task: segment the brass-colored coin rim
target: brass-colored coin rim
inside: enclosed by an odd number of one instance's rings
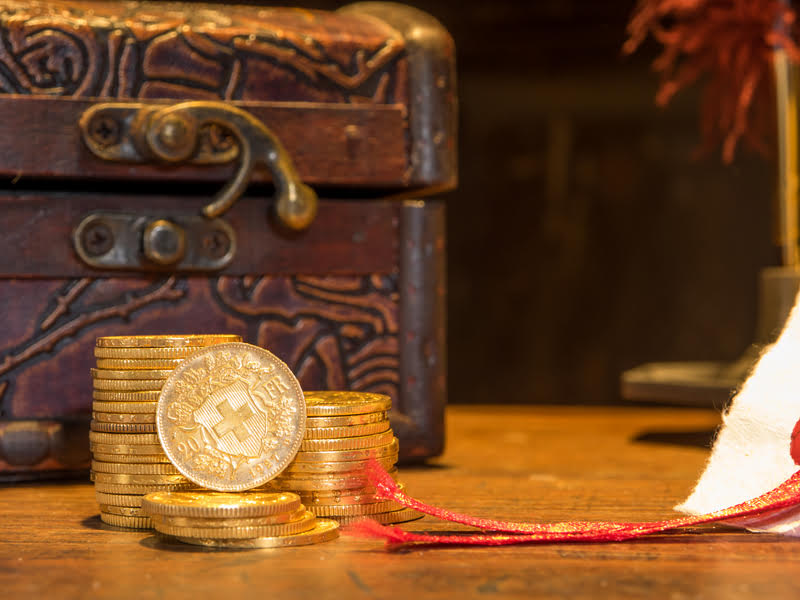
[[[137,464],[99,461],[97,460],[92,460],[91,465],[91,470],[97,473],[151,475],[161,474],[164,475],[175,475],[179,474],[176,468],[170,463]]]
[[[309,505],[307,509],[322,518],[331,518],[365,516],[369,516],[374,514],[390,512],[404,507],[393,500],[362,504],[336,504],[332,505],[320,504]]]
[[[216,518],[204,517],[190,517],[150,514],[154,524],[162,524],[166,526],[190,528],[221,528],[254,527],[289,523],[300,520],[306,516],[307,511],[305,507],[301,505],[295,511],[275,514],[267,516],[249,517]]]
[[[90,479],[96,483],[120,484],[129,485],[182,485],[190,483],[180,474],[142,474],[120,473],[94,472],[90,472]]]
[[[112,402],[95,400],[92,404],[93,411],[105,414],[137,414],[152,415],[155,419],[155,409],[158,402]]]
[[[121,412],[106,412],[92,411],[92,419],[97,422],[119,424],[155,424],[155,412],[150,413],[144,412],[137,413]]]
[[[236,493],[205,491],[200,492],[178,493],[155,492],[144,497],[143,506],[151,515],[176,516],[206,518],[240,518],[266,516],[287,512],[291,512],[302,506],[299,496],[293,493],[279,492],[250,491]],[[236,502],[240,504],[211,505],[202,503],[203,499],[207,501],[214,497],[219,498],[221,494],[226,495],[230,502]],[[183,498],[197,503],[178,504],[177,500]],[[266,502],[264,496],[270,496],[274,503]],[[189,494],[194,494],[195,500],[188,498]]]
[[[383,446],[353,450],[313,451],[301,451],[297,453],[294,460],[297,462],[340,462],[360,460],[366,460],[370,458],[380,458],[399,453],[399,440],[395,437],[392,442]]]
[[[132,517],[150,517],[139,507],[120,506],[104,504],[99,504],[100,512],[102,513]]]
[[[305,492],[299,492],[298,494],[306,507],[313,506],[328,506],[341,505],[372,504],[386,501],[383,499],[377,498],[374,491],[356,490],[350,490],[343,492],[329,492],[325,491]],[[398,483],[398,489],[404,490],[406,486],[402,483]]]
[[[390,422],[387,420],[366,424],[338,427],[326,427],[310,428],[306,427],[304,440],[356,437],[367,436],[387,432],[390,428]]]
[[[160,445],[159,439],[157,434],[149,433],[113,433],[97,432],[89,431],[89,437],[90,443],[107,444],[115,444],[138,445],[142,444],[153,445]]]
[[[389,444],[394,438],[394,433],[390,428],[380,433],[354,437],[331,438],[319,439],[304,439],[301,445],[301,451],[322,451],[345,450],[355,450],[383,446]]]
[[[425,516],[424,514],[412,509],[404,508],[399,510],[362,516],[349,516],[337,517],[336,519],[341,525],[346,525],[368,518],[382,524],[394,524],[407,522],[419,519]]]
[[[100,517],[101,521],[111,526],[135,529],[152,529],[152,524],[149,517],[135,517],[101,512],[100,511]]]
[[[339,524],[335,521],[327,519],[317,519],[314,529],[294,535],[235,540],[227,539],[199,538],[172,536],[166,536],[170,539],[174,539],[183,543],[223,549],[259,549],[300,546],[326,542],[338,538],[339,534]]]
[[[249,527],[203,528],[170,526],[162,522],[153,523],[155,529],[163,534],[179,537],[234,539],[249,539],[261,537],[272,537],[292,535],[313,529],[317,518],[309,511],[305,511],[304,515],[301,519],[287,523]]]
[[[110,404],[121,404],[125,403],[136,404],[157,404],[160,394],[160,390],[142,391],[120,391],[94,390],[92,395],[93,400]],[[132,409],[128,409],[132,412],[137,412]]]
[[[127,380],[131,381],[142,380],[157,380],[166,379],[174,369],[149,369],[127,370],[93,368],[89,370],[93,379],[116,380]]]
[[[119,494],[107,493],[95,490],[95,499],[99,505],[111,505],[119,507],[132,507],[141,508],[143,496],[142,494]]]
[[[93,452],[92,455],[95,460],[107,463],[128,464],[171,464],[165,454],[154,454],[150,455],[144,454],[131,455],[125,454],[106,454]]]
[[[307,416],[330,416],[353,415],[389,411],[392,405],[391,398],[387,395],[362,392],[330,391],[307,391],[306,396]],[[350,395],[354,397],[360,397],[362,401],[357,404],[348,404],[336,405],[335,397],[344,395]]]
[[[241,336],[234,334],[198,334],[176,335],[168,334],[166,335],[141,335],[119,336],[106,336],[98,337],[96,341],[96,347],[119,348],[160,348],[164,347],[177,348],[184,348],[189,347],[198,348],[221,343],[228,343],[241,341]]]
[[[364,472],[369,461],[363,460],[361,461],[319,462],[320,463],[306,462],[294,462],[281,474],[294,474],[301,475],[307,473],[321,474],[328,473],[353,473]],[[375,459],[379,464],[386,469],[394,467],[398,459],[398,454],[381,459]]]
[[[110,444],[90,443],[90,450],[93,454],[116,455],[143,455],[166,456],[163,451],[160,445],[146,444]]]
[[[110,379],[99,379],[95,378],[92,380],[94,390],[107,391],[160,391],[165,383],[166,379],[158,379],[154,380],[148,379],[132,379],[128,380]]]
[[[121,494],[126,495],[140,494],[142,495],[157,491],[186,491],[197,488],[194,484],[159,484],[145,485],[123,484],[116,484],[97,482],[94,485],[96,491],[102,492],[108,494]]]
[[[347,476],[341,476],[337,477],[326,474],[321,474],[317,477],[311,477],[304,473],[303,477],[286,476],[277,478],[271,481],[268,485],[276,489],[297,492],[348,490],[353,489],[370,489],[368,476],[365,474],[358,474]],[[393,476],[397,476],[397,470],[388,472]]]
[[[185,477],[199,485],[212,490],[233,492],[251,489],[264,484],[282,471],[294,458],[302,443],[305,430],[305,403],[303,391],[296,377],[289,367],[278,357],[264,348],[244,343],[232,343],[230,344],[219,344],[201,349],[194,353],[175,369],[167,380],[161,394],[157,411],[157,420],[158,434],[165,452],[172,462]],[[251,481],[237,484],[221,482],[220,478],[212,479],[192,471],[174,451],[168,435],[165,415],[172,390],[183,377],[185,370],[192,368],[194,361],[210,353],[246,351],[252,354],[261,355],[286,377],[289,386],[294,387],[294,395],[298,402],[296,436],[286,448],[286,455],[282,460],[277,462],[261,476],[253,477]]]
[[[137,359],[115,358],[96,358],[96,367],[101,369],[124,370],[134,370],[173,369],[179,365],[183,359],[179,358],[154,358],[150,359],[146,358]]]
[[[154,423],[124,423],[108,421],[100,421],[93,419],[90,423],[90,431],[109,433],[157,433]]]
[[[320,417],[308,416],[306,421],[307,429],[313,429],[327,427],[346,427],[354,425],[359,425],[389,420],[388,411],[380,411],[378,412],[368,413],[353,415],[327,416]]]
[[[95,347],[94,352],[94,357],[98,359],[161,359],[165,358],[170,359],[183,359],[197,351],[207,348],[212,346],[207,346],[203,347],[195,347],[173,348],[168,347],[156,348],[152,348],[138,347],[134,348],[112,347]]]

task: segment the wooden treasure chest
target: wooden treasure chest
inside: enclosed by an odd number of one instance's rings
[[[91,409],[91,367],[96,336],[156,333],[234,333],[277,354],[293,369],[305,389],[352,389],[390,394],[394,399],[393,423],[405,461],[434,456],[442,450],[445,394],[444,206],[428,195],[456,186],[454,47],[450,37],[436,20],[418,10],[391,3],[365,2],[329,12],[282,8],[196,4],[0,0],[0,308],[0,478],[11,479],[62,475],[88,467],[87,433]]]

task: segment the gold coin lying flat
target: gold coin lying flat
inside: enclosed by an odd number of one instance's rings
[[[117,404],[122,403],[129,403],[144,404],[157,403],[160,396],[160,391],[155,390],[151,391],[119,391],[93,390],[93,400],[98,401]],[[138,412],[131,409],[130,412]]]
[[[96,347],[94,350],[94,356],[99,359],[134,359],[138,360],[163,359],[183,359],[201,349],[197,347],[173,348],[168,347],[160,348],[138,348]]]
[[[99,369],[92,368],[90,371],[93,378],[98,379],[136,380],[151,380],[166,379],[173,369],[126,370]]]
[[[144,517],[126,516],[101,512],[100,517],[103,522],[113,526],[138,529],[152,529],[152,523],[149,517]]]
[[[316,506],[323,505],[327,506],[338,505],[371,504],[385,501],[376,497],[374,489],[368,487],[368,489],[337,491],[329,491],[297,492],[305,506]],[[398,488],[403,491],[405,488],[404,483],[398,483]]]
[[[101,513],[111,514],[129,517],[149,517],[140,507],[131,507],[99,504]]]
[[[92,460],[91,467],[92,471],[99,473],[136,474],[142,475],[171,474],[179,474],[176,468],[170,464],[122,464],[115,462],[104,462],[96,460]]]
[[[169,460],[163,452],[160,454],[146,455],[138,454],[134,455],[120,454],[106,454],[93,452],[92,456],[96,461],[100,461],[106,463],[131,464],[169,464]]]
[[[370,485],[367,475],[362,473],[338,475],[322,474],[316,476],[312,474],[294,475],[282,475],[267,484],[271,488],[290,491],[343,490],[366,488]],[[388,473],[393,476],[397,475],[397,470],[393,469]]]
[[[324,474],[355,473],[364,472],[368,463],[367,461],[343,461],[337,462],[306,463],[294,462],[289,465],[282,475],[293,475],[302,476],[307,473],[310,474]],[[376,459],[381,466],[386,469],[392,469],[399,458],[395,455],[382,459]]]
[[[137,413],[115,412],[93,412],[92,415],[93,420],[99,423],[132,424],[155,424],[155,410],[151,413]]]
[[[350,415],[387,411],[391,409],[391,397],[380,394],[339,391],[314,391],[305,393],[307,409],[307,416],[327,416]]]
[[[118,423],[102,421],[98,421],[93,419],[90,424],[90,431],[113,433],[156,433],[155,423]]]
[[[311,512],[305,511],[303,517],[295,521],[271,525],[265,525],[250,527],[209,528],[172,526],[162,521],[154,522],[155,529],[164,534],[179,537],[208,538],[236,539],[292,535],[313,529],[317,519]]]
[[[374,412],[357,415],[349,415],[322,417],[307,417],[306,424],[307,429],[311,429],[329,427],[347,427],[355,425],[360,425],[378,422],[388,420],[388,412]]]
[[[182,361],[182,359],[159,358],[149,359],[126,359],[100,358],[96,360],[96,367],[103,369],[128,370],[175,369]]]
[[[101,483],[135,485],[184,485],[188,483],[186,479],[180,474],[139,474],[119,473],[91,472],[90,477],[95,483]]]
[[[173,371],[162,390],[157,412],[158,433],[164,450],[171,461],[187,478],[206,488],[221,491],[242,491],[262,485],[280,473],[292,461],[300,446],[305,430],[305,405],[300,385],[288,367],[268,351],[251,345],[239,343],[215,345],[196,352]]]
[[[359,425],[355,425],[344,427],[320,427],[312,429],[307,428],[305,434],[305,440],[314,439],[343,438],[349,437],[366,436],[381,433],[390,429],[389,420],[384,421]]]
[[[303,519],[307,513],[305,507],[301,507],[292,512],[282,513],[269,516],[253,517],[221,518],[206,518],[151,515],[154,524],[176,527],[203,528],[213,528],[257,527],[294,522]]]
[[[394,435],[390,429],[381,433],[356,437],[351,437],[324,439],[304,439],[301,445],[301,450],[313,452],[343,450],[354,450],[384,446],[392,442]]]
[[[122,455],[126,456],[143,455],[166,456],[161,446],[153,444],[112,444],[90,443],[90,449],[95,456],[99,454],[106,455]]]
[[[105,336],[97,338],[96,347],[121,348],[135,348],[139,347],[152,348],[166,347],[175,348],[191,347],[196,348],[204,347],[215,344],[237,342],[241,341],[241,336],[232,334],[193,334],[189,335],[146,335],[124,336]]]
[[[423,514],[408,508],[402,508],[402,509],[389,512],[358,516],[348,516],[336,517],[336,520],[342,525],[346,525],[367,518],[374,520],[382,524],[392,524],[406,522],[422,518]]]
[[[259,492],[225,493],[199,491],[195,492],[158,492],[146,495],[143,505],[150,515],[160,515],[205,518],[240,518],[269,516],[296,511],[301,505],[300,498],[294,493],[271,493]]]
[[[160,391],[165,383],[166,379],[139,379],[135,380],[101,379],[94,378],[93,381],[93,387],[95,390],[112,391]]]
[[[122,444],[129,445],[138,444],[159,445],[159,439],[157,434],[149,433],[140,434],[118,433],[110,433],[90,431],[89,436],[90,443],[105,444]]]
[[[403,506],[393,501],[384,501],[367,504],[339,505],[310,505],[307,509],[319,517],[333,518],[365,516],[399,510],[403,508]]]
[[[142,508],[143,495],[139,494],[133,495],[113,494],[96,491],[95,494],[96,501],[101,505],[112,505],[118,507]]]
[[[252,539],[228,539],[177,537],[173,538],[184,543],[218,548],[241,549],[273,548],[299,546],[325,542],[337,538],[339,534],[337,522],[330,520],[317,520],[315,527],[308,531],[292,535],[269,537],[264,537]]]
[[[149,485],[127,484],[119,484],[96,482],[95,487],[96,492],[101,492],[107,494],[139,494],[143,495],[151,492],[162,491],[182,491],[196,489],[195,485],[190,483],[184,484],[155,484]]]
[[[360,461],[367,460],[371,458],[385,458],[393,455],[397,455],[399,450],[399,443],[396,437],[390,443],[382,446],[366,448],[355,450],[307,451],[298,452],[295,458],[295,462],[327,462]]]
[[[116,413],[129,414],[134,413],[155,416],[157,405],[157,401],[149,402],[150,401],[140,402],[108,402],[95,400],[92,404],[93,411],[105,414],[112,413]]]

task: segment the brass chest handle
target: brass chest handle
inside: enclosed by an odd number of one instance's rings
[[[276,214],[286,226],[294,230],[302,230],[310,225],[317,213],[317,195],[301,181],[288,153],[273,132],[251,114],[235,106],[221,102],[191,101],[170,105],[135,103],[105,103],[96,105],[86,111],[80,119],[80,127],[85,143],[94,154],[106,160],[129,162],[145,162],[156,161],[170,163],[219,164],[238,159],[239,167],[235,175],[201,212],[212,220],[227,211],[244,192],[256,167],[265,165],[271,171],[276,191]]]

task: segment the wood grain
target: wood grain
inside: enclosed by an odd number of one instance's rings
[[[379,542],[343,538],[329,543],[305,548],[236,552],[217,552],[160,542],[147,532],[125,532],[100,524],[90,484],[74,483],[0,487],[0,580],[6,597],[100,597],[127,598],[244,596],[255,591],[269,598],[481,598],[497,596],[568,598],[796,598],[795,572],[800,562],[800,542],[772,535],[750,534],[716,526],[626,543],[604,545],[574,544],[487,549],[414,549],[388,553]],[[708,453],[703,446],[720,420],[715,412],[698,410],[605,408],[524,408],[498,406],[449,408],[447,453],[428,467],[401,470],[401,477],[413,494],[430,502],[480,515],[514,519],[651,519],[671,516],[670,507],[689,491]],[[426,519],[409,525],[408,529],[437,531],[461,528]]]

